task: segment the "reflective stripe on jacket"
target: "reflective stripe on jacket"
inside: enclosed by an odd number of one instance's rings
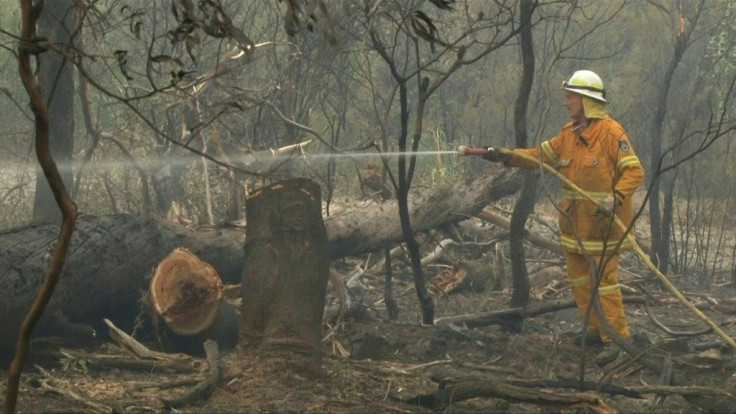
[[[573,122],[566,124],[558,135],[544,142],[537,148],[513,150],[538,159],[541,155],[543,161],[552,166],[562,175],[596,199],[600,199],[611,194],[622,203],[616,210],[616,214],[627,227],[631,222],[633,213],[632,196],[642,183],[644,175],[642,166],[633,149],[625,130],[612,118],[590,119],[589,124],[582,132],[573,131]],[[563,197],[560,203],[562,212],[559,220],[562,247],[568,251],[578,253],[597,253],[614,250],[624,233],[610,217],[596,213],[597,205],[581,196],[566,183],[562,183]],[[518,157],[512,157],[504,163],[508,166],[528,168],[539,168],[538,164]],[[621,244],[621,250],[632,248],[627,239]],[[576,233],[580,238],[579,242]]]

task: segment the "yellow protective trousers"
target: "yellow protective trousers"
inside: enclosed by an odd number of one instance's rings
[[[607,321],[618,335],[625,339],[630,337],[630,333],[623,306],[623,301],[617,274],[619,258],[618,254],[604,256],[607,261],[598,290],[601,306]],[[591,274],[595,275],[595,269],[591,270],[591,262],[583,255],[567,251],[567,268],[568,278],[580,314],[584,321],[591,298],[591,285],[592,281]],[[588,322],[587,331],[599,332],[603,342],[610,342],[611,340],[601,327],[595,307],[593,307]],[[600,266],[602,255],[588,256],[594,259],[596,268]]]

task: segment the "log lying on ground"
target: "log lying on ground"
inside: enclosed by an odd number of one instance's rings
[[[443,224],[459,222],[477,214],[490,203],[517,192],[521,185],[521,174],[516,170],[505,170],[493,169],[494,173],[482,177],[468,184],[451,184],[434,187],[431,191],[417,192],[409,201],[412,227],[416,231],[425,231]],[[403,239],[396,202],[389,201],[369,210],[365,209],[334,215],[324,219],[330,242],[330,254],[333,259],[379,249],[387,241],[399,241]]]
[[[159,264],[151,279],[149,290],[153,307],[157,315],[174,333],[185,336],[195,335],[207,329],[212,323],[218,314],[223,298],[223,285],[218,275],[208,263],[202,261],[195,255],[183,248],[177,248],[163,260]]]
[[[242,273],[242,243],[245,235],[240,231],[200,230],[196,232],[169,226],[155,220],[133,215],[80,216],[58,285],[36,329],[36,336],[57,335],[66,336],[69,332],[59,332],[58,321],[72,321],[66,325],[82,333],[91,331],[73,323],[93,324],[100,332],[108,332],[102,320],[106,317],[113,319],[127,331],[138,313],[138,302],[141,292],[147,289],[147,280],[159,261],[177,247],[185,247],[213,266],[225,283],[239,283]],[[0,232],[0,359],[12,357],[14,344],[22,322],[43,281],[48,259],[48,252],[55,242],[59,229],[58,225],[23,226]]]
[[[428,285],[428,290],[433,294],[439,296],[446,294],[457,292],[471,291],[478,293],[487,290],[499,290],[500,280],[495,267],[484,262],[474,261],[456,262],[452,268],[441,272],[430,279]]]
[[[202,344],[208,341],[216,341],[219,350],[230,351],[236,346],[239,334],[239,321],[234,308],[228,303],[223,301],[224,293],[222,281],[213,267],[185,249],[177,248],[160,262],[151,278],[148,294],[143,297],[150,306],[150,313],[158,334],[167,351],[183,352],[194,355],[201,355],[203,351]]]
[[[239,283],[242,275],[244,230],[232,227],[188,230],[168,225],[155,220],[133,215],[80,216],[58,286],[36,330],[36,335],[48,335],[48,328],[58,325],[55,321],[68,319],[73,322],[100,324],[103,317],[113,317],[112,312],[121,308],[133,321],[141,291],[146,290],[148,278],[159,261],[177,247],[187,248],[203,260],[212,264],[224,283]],[[59,225],[25,226],[0,232],[0,358],[10,358],[23,319],[42,283],[47,266],[48,254],[59,232]],[[479,212],[488,203],[518,191],[520,180],[516,170],[489,169],[490,173],[470,183],[440,186],[421,192],[415,189],[411,198],[412,223],[417,231],[426,230],[445,223],[460,221]],[[325,219],[331,259],[381,248],[386,241],[401,241],[402,237],[395,202],[390,201],[367,209],[356,210]],[[117,316],[115,321],[125,329],[130,328]]]
[[[535,245],[546,249],[557,254],[564,255],[564,251],[558,241],[547,238],[539,234],[527,231],[525,231],[524,237],[530,242]],[[478,213],[477,217],[491,222],[507,230],[510,228],[510,219],[496,212],[486,209]],[[637,237],[637,241],[645,252],[649,253],[651,250],[649,241],[643,240]]]
[[[533,244],[546,249],[557,254],[564,255],[564,252],[559,242],[525,230],[525,235],[523,236]],[[481,219],[489,221],[507,230],[510,228],[510,219],[505,217],[499,213],[488,210],[483,210],[476,215]]]

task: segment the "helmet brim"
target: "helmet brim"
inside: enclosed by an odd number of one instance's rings
[[[562,89],[579,95],[586,96],[600,102],[604,103],[608,103],[606,99],[603,96],[601,92],[593,91],[588,90],[584,89],[569,87],[563,87]]]

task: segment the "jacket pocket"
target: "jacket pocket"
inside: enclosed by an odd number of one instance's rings
[[[605,161],[601,157],[594,155],[587,155],[582,161],[581,173],[578,179],[579,186],[585,190],[590,191],[612,191],[612,174],[610,173]]]

